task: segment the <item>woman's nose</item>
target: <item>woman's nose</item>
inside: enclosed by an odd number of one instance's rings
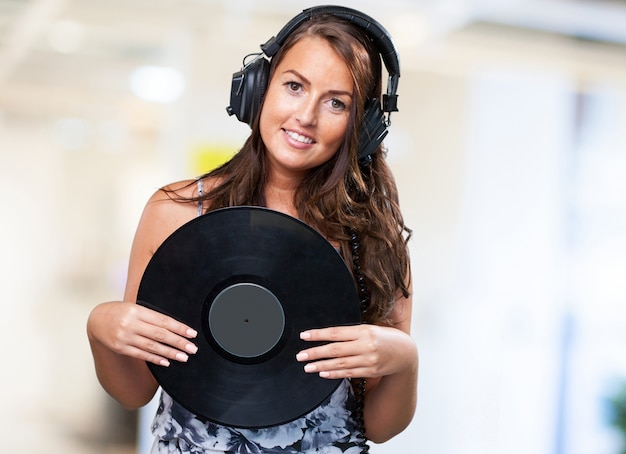
[[[308,98],[302,100],[300,104],[296,113],[296,118],[300,124],[310,126],[314,126],[317,122],[317,101],[311,97],[306,97]]]

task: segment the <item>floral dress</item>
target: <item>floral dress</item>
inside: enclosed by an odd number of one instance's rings
[[[162,391],[159,406],[151,430],[156,437],[151,454],[202,454],[225,453],[248,454],[314,454],[357,454],[361,452],[356,423],[352,415],[356,405],[349,381],[344,379],[333,394],[318,407],[300,419],[281,425],[260,429],[241,429],[223,426],[212,422],[204,421],[175,402],[166,392]]]

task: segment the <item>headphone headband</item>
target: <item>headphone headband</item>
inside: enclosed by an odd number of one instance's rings
[[[323,14],[328,14],[339,17],[357,25],[361,28],[374,43],[383,60],[389,74],[395,76],[400,77],[400,66],[397,49],[390,35],[384,27],[374,19],[367,15],[361,12],[350,8],[338,6],[331,6],[327,5],[308,8],[288,22],[279,32],[275,37],[270,38],[266,43],[261,45],[261,48],[268,57],[273,57],[278,51],[288,36],[303,23],[315,16]]]

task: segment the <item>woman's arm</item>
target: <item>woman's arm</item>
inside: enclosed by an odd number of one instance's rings
[[[170,361],[184,361],[198,349],[190,340],[197,334],[191,328],[167,316],[135,304],[138,288],[144,271],[155,250],[172,232],[195,216],[196,208],[194,204],[173,202],[163,191],[157,191],[147,203],[137,229],[131,250],[127,282],[123,301],[116,301],[99,304],[91,311],[87,324],[87,332],[98,378],[104,389],[127,408],[138,408],[151,400],[158,386],[145,361],[167,367]]]
[[[366,433],[369,439],[377,443],[383,443],[404,430],[410,423],[414,415],[417,403],[418,355],[416,344],[410,336],[411,312],[412,301],[410,295],[408,299],[403,297],[397,301],[394,310],[394,326],[385,328],[378,327],[386,332],[377,337],[377,342],[385,346],[381,351],[382,361],[386,357],[386,367],[395,372],[383,374],[379,379],[371,379],[371,386],[367,388],[365,400],[364,414]]]
[[[411,313],[412,299],[401,297],[395,303],[392,326],[362,325],[311,330],[302,334],[302,339],[314,341],[328,341],[326,345],[305,350],[299,353],[297,357],[299,361],[306,362],[305,372],[316,373],[325,378],[349,378],[368,377],[364,405],[364,419],[367,438],[374,442],[381,443],[388,440],[406,428],[412,419],[415,411],[417,398],[418,358],[416,345],[410,335]]]

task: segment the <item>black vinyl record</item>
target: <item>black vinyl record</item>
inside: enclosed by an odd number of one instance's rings
[[[305,374],[302,363],[295,360],[296,353],[317,344],[300,340],[300,332],[315,328],[356,324],[360,323],[360,305],[353,279],[343,259],[328,241],[311,227],[285,214],[259,207],[235,207],[216,210],[192,220],[175,231],[157,250],[145,270],[138,292],[138,303],[169,315],[199,331],[195,342],[199,349],[185,364],[173,360],[168,368],[149,364],[151,371],[163,389],[188,410],[208,420],[224,425],[243,428],[260,428],[282,424],[303,416],[327,399],[338,386],[340,380],[321,379],[317,374]]]

